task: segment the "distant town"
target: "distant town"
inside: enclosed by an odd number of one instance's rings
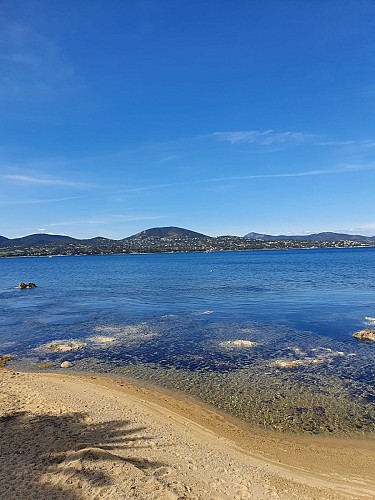
[[[113,240],[101,237],[80,240],[68,236],[45,234],[34,234],[20,238],[10,239],[0,235],[0,257],[75,255],[132,254],[153,253],[196,252],[207,252],[253,250],[308,249],[319,248],[338,248],[375,247],[375,237],[334,233],[320,233],[311,235],[293,236],[282,235],[277,236],[255,233],[250,233],[242,237],[238,236],[221,236],[213,237],[178,227],[160,227],[146,230],[121,240]]]

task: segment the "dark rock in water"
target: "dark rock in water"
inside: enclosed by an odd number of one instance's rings
[[[360,340],[369,341],[375,341],[375,330],[373,329],[364,329],[362,330],[357,332],[353,334],[353,337],[356,338]]]
[[[18,286],[18,287],[22,289],[31,288],[35,288],[36,286],[36,284],[32,282],[27,283],[21,282],[20,282]]]

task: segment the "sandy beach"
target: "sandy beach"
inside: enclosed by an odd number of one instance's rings
[[[238,422],[194,401],[143,387],[114,378],[73,375],[62,373],[26,373],[3,369],[0,374],[0,499],[121,499],[128,498],[153,499],[354,499],[375,497],[375,439],[340,439],[283,435],[250,429]]]

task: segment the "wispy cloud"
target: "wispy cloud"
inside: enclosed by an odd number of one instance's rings
[[[256,179],[279,178],[306,177],[312,176],[329,175],[334,175],[358,171],[371,170],[375,169],[375,164],[359,165],[353,164],[343,164],[335,167],[331,169],[321,169],[311,170],[303,172],[287,172],[281,173],[259,174],[239,176],[235,176],[218,178],[214,178],[208,179],[201,182],[218,182],[236,180],[249,180]]]
[[[210,137],[233,144],[249,144],[265,146],[279,146],[296,145],[304,143],[308,143],[320,146],[355,146],[365,148],[371,148],[375,147],[375,139],[341,140],[320,140],[323,138],[317,134],[313,134],[309,133],[288,131],[284,132],[277,132],[271,129],[264,131],[251,130],[249,131],[234,131],[214,132],[202,137]]]
[[[183,181],[185,182],[167,183],[154,184],[139,186],[134,186],[124,187],[120,189],[121,194],[122,193],[134,193],[146,191],[151,191],[168,187],[172,187],[176,186],[192,184],[192,183],[196,183],[196,181]]]
[[[56,178],[44,178],[27,175],[22,175],[4,174],[0,177],[14,183],[28,185],[36,185],[43,186],[41,185],[54,186],[62,186],[78,188],[90,187],[90,185],[84,183]]]
[[[276,145],[299,144],[315,137],[314,135],[305,133],[288,131],[284,132],[277,132],[271,129],[264,131],[253,130],[247,131],[234,131],[214,132],[205,137],[212,137],[222,141],[228,142],[232,144],[236,144],[240,143],[247,144],[256,144],[266,146]]]
[[[90,218],[74,219],[66,221],[60,221],[52,223],[44,224],[43,225],[44,228],[60,227],[65,226],[92,225],[99,225],[111,223],[130,222],[148,220],[157,220],[164,219],[168,217],[167,215],[157,215],[117,214],[108,214],[108,215]]]
[[[128,193],[147,191],[151,191],[171,187],[178,187],[192,185],[208,184],[232,181],[241,181],[262,179],[283,178],[292,178],[316,176],[331,175],[338,175],[353,172],[366,171],[375,169],[375,163],[370,163],[368,164],[340,164],[330,169],[317,169],[300,172],[287,172],[258,174],[254,174],[235,176],[215,177],[211,178],[190,180],[179,182],[158,184],[124,188],[120,191]]]
[[[356,144],[356,141],[352,140],[348,140],[340,141],[341,140],[334,141],[326,140],[328,141],[324,141],[318,142],[319,147],[320,146],[344,146]]]
[[[64,197],[60,198],[40,199],[20,199],[4,201],[0,201],[0,206],[13,206],[24,205],[45,204],[59,202],[64,202],[64,201],[80,199],[87,197],[87,194],[86,196]]]
[[[177,159],[180,158],[181,155],[168,155],[170,156],[166,156],[158,160],[157,159],[157,163],[162,163],[172,161]]]
[[[348,227],[336,229],[335,228],[334,232],[358,235],[364,235],[371,236],[375,235],[375,222],[369,223],[360,223],[360,224],[353,227]]]
[[[373,139],[364,139],[362,140],[349,140],[339,141],[341,140],[333,141],[322,141],[318,143],[318,145],[323,146],[357,146],[367,148],[371,148],[375,147],[375,140]]]

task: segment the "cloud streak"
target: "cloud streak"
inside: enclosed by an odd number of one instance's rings
[[[202,137],[207,138],[215,138],[220,141],[227,142],[231,144],[248,144],[264,146],[287,146],[298,145],[304,143],[309,143],[318,146],[330,147],[341,146],[351,146],[365,148],[375,148],[375,139],[345,140],[320,140],[323,138],[317,134],[313,134],[302,132],[296,132],[292,131],[278,132],[271,129],[263,131],[256,130],[242,131],[232,131],[214,132]]]
[[[357,146],[367,148],[371,148],[375,147],[375,140],[371,139],[364,139],[362,140],[358,140],[334,141],[323,141],[318,143],[318,145],[323,146]]]
[[[60,198],[44,199],[21,199],[5,201],[0,201],[0,206],[8,206],[29,205],[49,203],[61,202],[66,201],[80,199],[87,197],[87,194],[86,196],[64,197]]]
[[[96,225],[112,223],[129,222],[148,220],[157,220],[164,219],[168,217],[167,215],[143,215],[121,214],[111,214],[101,217],[94,218],[74,219],[76,220],[63,221],[45,224],[43,224],[43,228],[48,228],[64,226],[90,225]]]
[[[312,139],[315,135],[306,133],[289,131],[283,132],[276,132],[271,129],[264,131],[251,130],[249,131],[234,131],[214,132],[205,137],[210,137],[215,138],[221,141],[228,142],[232,144],[252,144],[265,146],[295,144],[299,144]]]
[[[239,176],[235,176],[218,178],[214,178],[208,179],[201,182],[218,182],[234,180],[248,180],[257,179],[280,178],[307,177],[311,176],[328,175],[334,175],[358,171],[371,170],[375,168],[375,165],[369,165],[365,166],[361,165],[342,165],[332,169],[319,169],[302,172],[273,173],[271,174],[259,174]]]
[[[28,175],[20,175],[4,174],[0,176],[5,180],[13,182],[18,184],[31,185],[36,185],[43,186],[41,185],[52,186],[61,186],[79,188],[90,187],[88,184],[72,181],[56,178],[44,178],[36,177]]]
[[[199,179],[187,181],[171,183],[167,183],[125,188],[120,191],[128,193],[157,190],[163,188],[215,183],[233,181],[254,180],[261,179],[284,178],[298,178],[314,176],[331,175],[337,175],[346,173],[363,171],[375,169],[375,164],[369,164],[364,165],[350,164],[343,164],[331,169],[318,169],[301,172],[288,172],[264,174],[255,174],[236,176],[217,177],[204,179]]]

